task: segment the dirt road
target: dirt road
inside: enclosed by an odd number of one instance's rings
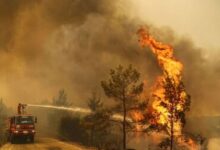
[[[72,144],[61,141],[55,139],[47,138],[39,138],[41,139],[36,139],[36,142],[34,143],[22,143],[12,144],[8,143],[4,145],[4,146],[0,148],[0,150],[90,150],[92,149],[84,148],[76,144]]]

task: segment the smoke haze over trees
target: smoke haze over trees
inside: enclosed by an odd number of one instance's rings
[[[174,46],[175,52],[178,57],[184,63],[184,79],[187,91],[192,95],[192,108],[190,113],[197,115],[197,111],[201,114],[207,114],[207,110],[211,114],[220,114],[218,101],[220,84],[219,76],[220,72],[219,63],[219,59],[210,58],[203,54],[204,50],[195,46],[191,40],[187,38],[178,36],[173,31],[168,28],[156,28],[149,22],[143,22],[136,16],[130,12],[129,2],[123,0],[119,1],[113,0],[98,0],[94,1],[90,0],[81,1],[75,0],[52,0],[48,1],[40,0],[34,0],[30,1],[22,0],[0,0],[0,69],[1,75],[0,80],[1,84],[0,88],[1,96],[7,100],[7,104],[16,106],[17,102],[30,103],[39,103],[40,100],[49,99],[62,87],[66,89],[73,105],[86,105],[86,100],[89,95],[91,90],[100,88],[98,84],[101,80],[106,78],[108,70],[120,64],[128,64],[132,63],[142,73],[142,78],[147,80],[148,89],[152,85],[155,76],[160,73],[157,63],[151,52],[140,48],[137,41],[136,32],[140,25],[145,24],[149,26],[152,33],[165,42]]]

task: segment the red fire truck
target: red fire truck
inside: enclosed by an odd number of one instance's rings
[[[16,139],[21,138],[25,139],[25,140],[29,139],[32,142],[34,142],[34,138],[36,133],[35,127],[35,123],[37,123],[37,118],[32,115],[28,114],[26,114],[25,109],[27,105],[23,104],[19,104],[18,107],[18,114],[10,117],[9,119],[8,136],[8,140],[12,143],[14,143]]]

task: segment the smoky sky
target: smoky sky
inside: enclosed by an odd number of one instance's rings
[[[136,32],[141,25],[148,25],[152,33],[161,40],[174,46],[176,58],[183,62],[184,66],[184,79],[187,90],[192,95],[192,113],[214,111],[209,113],[216,113],[220,104],[217,99],[219,95],[218,90],[220,86],[219,75],[220,73],[217,58],[214,64],[202,54],[202,48],[195,47],[191,39],[177,36],[170,28],[156,28],[149,22],[144,22],[137,18],[129,16],[129,9],[125,8],[126,1],[106,0],[28,0],[0,0],[0,74],[0,94],[9,106],[12,106],[18,102],[31,103],[39,103],[44,100],[51,100],[57,93],[61,89],[65,89],[69,99],[73,104],[85,106],[88,96],[95,90],[101,93],[100,82],[108,77],[109,69],[118,66],[119,64],[126,65],[133,64],[141,73],[141,77],[146,80],[149,87],[152,85],[155,79],[161,72],[155,58],[148,48],[141,48],[138,44],[138,40]]]

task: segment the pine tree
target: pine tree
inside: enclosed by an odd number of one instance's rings
[[[127,112],[129,108],[133,101],[137,100],[137,96],[143,91],[143,83],[139,82],[140,74],[137,70],[132,67],[132,65],[131,65],[126,68],[124,68],[120,65],[115,69],[111,69],[110,72],[110,78],[106,81],[102,81],[101,84],[102,88],[103,88],[105,93],[109,98],[113,98],[117,104],[120,111],[116,113],[121,113],[122,111],[123,118],[122,123],[123,143],[123,150],[126,150],[126,129],[127,123],[126,119],[127,117]]]

